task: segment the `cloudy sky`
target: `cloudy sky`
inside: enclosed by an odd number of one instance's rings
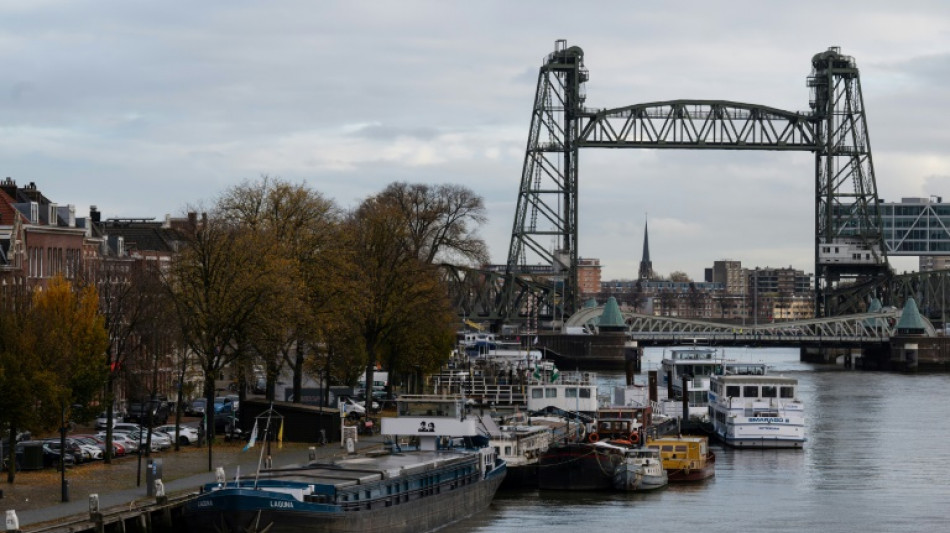
[[[23,0],[0,2],[0,174],[23,184],[33,180],[53,202],[76,205],[80,214],[95,204],[106,217],[164,217],[210,201],[228,187],[265,174],[307,184],[348,208],[394,181],[464,184],[486,199],[489,221],[481,230],[496,263],[506,261],[538,69],[558,38],[583,48],[589,75],[587,105],[604,108],[684,98],[733,100],[795,111],[808,110],[810,57],[834,45],[859,65],[879,193],[889,202],[912,196],[950,196],[950,3],[943,1],[778,2],[504,1],[220,1],[184,2]],[[680,269],[698,280],[715,259],[738,259],[746,266],[793,266],[813,273],[814,156],[809,153],[586,150],[580,154],[580,256],[601,258],[605,279],[634,278],[641,253],[644,221],[648,215],[653,266],[661,275]],[[907,259],[894,261],[902,269],[917,265]]]

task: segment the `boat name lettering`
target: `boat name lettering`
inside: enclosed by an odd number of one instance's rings
[[[206,500],[202,500],[204,501],[198,501],[197,503],[197,507],[213,507],[214,503],[212,501]]]
[[[749,418],[749,423],[787,423],[788,421],[787,419],[780,417],[753,417]]]
[[[435,433],[435,424],[432,422],[428,422],[422,421],[418,430],[418,432],[423,433]]]
[[[270,507],[275,508],[287,508],[294,509],[293,502],[287,501],[270,501]]]

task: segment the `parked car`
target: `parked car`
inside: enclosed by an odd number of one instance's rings
[[[79,445],[83,452],[83,461],[98,460],[102,460],[104,456],[104,450],[99,448],[96,444],[88,443],[81,439],[78,439],[73,436],[67,437],[67,444],[75,443]]]
[[[104,455],[106,448],[106,446],[104,438],[100,438],[93,435],[74,435],[71,437],[85,444],[96,446]],[[125,455],[126,453],[125,447],[113,439],[113,457],[119,457]]]
[[[66,444],[66,458],[71,457],[74,464],[80,464],[87,460],[88,452],[84,450],[78,442],[67,439]],[[48,452],[56,455],[58,459],[61,443],[60,439],[45,439],[43,443],[44,452]]]
[[[127,419],[142,424],[148,423],[150,416],[152,424],[166,424],[171,410],[170,405],[168,401],[162,398],[156,399],[146,399],[133,401],[129,402]]]
[[[178,442],[182,445],[186,445],[196,443],[198,439],[198,429],[192,426],[180,425],[178,428]],[[166,434],[174,441],[176,430],[176,426],[173,424],[156,427],[154,430]]]
[[[151,451],[160,451],[169,449],[171,446],[171,438],[164,434],[152,431],[151,436]],[[149,438],[148,432],[144,429],[126,434],[131,438],[142,443],[144,447]]]
[[[113,433],[127,433],[140,430],[143,427],[136,423],[122,422],[124,423],[116,423],[113,428]]]
[[[97,415],[96,424],[96,430],[103,430],[107,428],[108,422],[108,416],[107,412],[102,412]],[[113,427],[115,427],[115,424],[123,422],[124,420],[123,416],[117,412],[113,412]]]
[[[201,417],[205,415],[206,409],[207,400],[203,398],[199,398],[192,401],[185,410],[185,414],[191,416],[196,416]]]
[[[118,432],[120,433],[113,433],[113,445],[120,445],[125,451],[125,453],[133,453],[138,451],[138,441],[132,439],[125,433]],[[94,436],[104,441],[106,437],[106,432],[100,432]]]

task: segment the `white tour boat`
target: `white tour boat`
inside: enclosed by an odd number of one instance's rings
[[[707,347],[685,347],[672,349],[661,361],[662,379],[668,390],[672,391],[672,396],[661,402],[658,410],[667,416],[682,417],[683,382],[686,377],[688,409],[689,418],[704,420],[708,414],[710,377],[718,374],[735,375],[766,375],[768,366],[764,363],[740,362],[734,359],[727,359],[722,351]]]
[[[804,406],[797,394],[797,380],[789,377],[758,375],[719,375],[711,377],[709,396],[709,412],[716,437],[726,445],[739,448],[802,448],[806,440]]]

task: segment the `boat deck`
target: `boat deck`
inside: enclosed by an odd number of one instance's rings
[[[384,479],[392,479],[424,472],[439,467],[450,465],[454,463],[463,464],[474,460],[472,455],[449,451],[414,451],[410,454],[394,453],[343,459],[332,463],[311,463],[303,466],[272,470],[262,471],[259,479],[286,482],[297,482],[312,485],[330,485],[341,488],[358,484],[365,484]]]

